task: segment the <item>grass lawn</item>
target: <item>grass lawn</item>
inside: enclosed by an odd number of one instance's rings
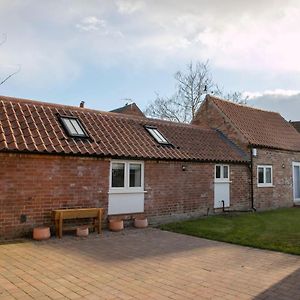
[[[167,224],[160,226],[161,229],[189,235],[215,240],[248,246],[259,248],[267,249],[300,255],[300,208],[290,208],[286,209],[279,209],[265,212],[245,213],[230,215],[209,216],[195,220],[186,221]]]

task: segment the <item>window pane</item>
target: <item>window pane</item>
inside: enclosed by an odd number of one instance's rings
[[[73,119],[70,119],[71,122],[77,132],[77,134],[81,135],[85,135],[82,129],[79,125],[77,120]]]
[[[223,169],[223,177],[224,179],[228,179],[229,178],[228,173],[228,166],[224,166]]]
[[[71,119],[66,118],[62,118],[63,121],[66,127],[72,135],[76,135],[77,133],[70,120]]]
[[[129,186],[132,187],[141,187],[141,164],[130,164],[130,179]]]
[[[167,144],[169,143],[159,131],[155,128],[150,128],[146,127],[146,128],[148,131],[154,138],[157,142],[163,144]]]
[[[271,183],[272,182],[271,175],[271,169],[272,168],[268,167],[266,169],[265,167],[266,177],[266,183]]]
[[[154,130],[157,135],[160,139],[160,142],[163,143],[168,143],[168,142],[159,131],[155,129],[156,130]]]
[[[216,166],[216,178],[219,178],[217,179],[221,178],[221,166]]]
[[[258,183],[264,183],[264,168],[259,167],[258,170]]]
[[[124,180],[125,168],[125,164],[123,163],[113,163],[112,166],[112,187],[124,187]]]

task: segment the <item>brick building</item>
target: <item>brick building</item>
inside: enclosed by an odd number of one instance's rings
[[[225,101],[211,96],[207,96],[192,123],[202,128],[211,128],[219,130],[248,154],[250,158],[251,174],[251,202],[256,209],[267,209],[279,207],[289,207],[299,203],[300,199],[300,135],[295,128],[278,113],[266,111]]]
[[[251,109],[252,117],[247,117],[249,113],[248,108],[223,101],[208,96],[199,111],[193,124],[182,124],[146,118],[135,104],[110,112],[103,112],[80,107],[75,107],[0,96],[0,237],[20,236],[30,232],[34,226],[45,224],[52,225],[51,210],[61,208],[100,207],[105,208],[105,216],[130,216],[140,213],[146,214],[151,222],[160,222],[212,213],[223,209],[230,210],[249,210],[254,206],[260,209],[293,205],[293,186],[293,182],[298,174],[300,158],[300,135],[283,119],[277,114]],[[251,122],[261,130],[260,134],[270,143],[262,145],[253,132],[256,127],[251,127]],[[244,127],[238,122],[238,116],[247,123]]]

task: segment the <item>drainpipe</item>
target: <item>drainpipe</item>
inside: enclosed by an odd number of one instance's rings
[[[222,202],[222,211],[225,212],[225,201],[224,200],[220,201]]]
[[[251,187],[250,189],[251,205],[251,209],[254,211],[256,211],[256,209],[254,205],[254,192],[253,181],[254,183],[253,178],[253,149],[251,146],[250,151],[250,163],[249,167],[250,173],[250,183]]]

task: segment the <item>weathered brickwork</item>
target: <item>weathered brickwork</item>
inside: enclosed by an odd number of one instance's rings
[[[51,224],[51,212],[53,209],[73,207],[107,207],[108,178],[109,174],[109,161],[99,159],[44,155],[10,154],[0,153],[0,237],[19,236],[31,230],[32,226],[47,224]],[[20,220],[21,215],[27,215],[27,221],[22,224]]]
[[[145,196],[145,212],[153,220],[163,221],[163,222],[174,219],[186,218],[190,216],[196,216],[214,212],[214,168],[215,164],[209,163],[191,163],[163,162],[146,162],[145,167],[145,189],[147,192]],[[230,210],[243,209],[250,209],[250,189],[249,187],[250,173],[246,165],[230,165],[230,176],[231,182],[230,186],[231,202]],[[185,166],[185,171],[182,170],[182,166]]]
[[[254,207],[260,210],[267,209],[272,209],[280,207],[289,207],[294,205],[293,194],[292,161],[300,162],[300,153],[296,152],[262,148],[258,149],[258,156],[253,158],[253,187]],[[204,128],[214,128],[218,129],[241,148],[250,156],[250,149],[249,145],[240,132],[233,126],[228,118],[210,101],[205,101],[193,122],[194,124]],[[273,187],[257,187],[257,165],[272,165],[273,169]],[[247,185],[246,181],[242,180],[240,185]]]
[[[230,204],[231,202],[230,209],[233,210],[247,210],[251,209],[251,196],[250,198],[251,193],[250,176],[251,172],[248,165],[241,165],[235,164],[237,165],[230,165],[230,179],[231,183],[230,196]]]
[[[105,219],[107,215],[109,180],[109,160],[67,156],[28,154],[14,154],[0,153],[0,237],[21,236],[30,232],[34,226],[45,225],[53,225],[51,218],[51,210],[61,208],[100,207],[105,207]],[[145,214],[149,217],[150,221],[159,222],[213,213],[214,193],[214,163],[191,163],[158,161],[145,161]],[[249,171],[247,165],[230,165],[231,192],[231,209],[246,209],[250,207],[249,186]],[[26,222],[21,222],[21,215],[26,215]],[[187,170],[182,170],[183,164]]]
[[[257,209],[270,209],[280,207],[289,207],[294,205],[293,188],[293,177],[292,162],[300,162],[300,153],[288,151],[284,151],[267,149],[257,149],[257,157],[254,157],[253,162],[254,166],[253,170],[254,186],[254,204]],[[273,173],[273,187],[257,187],[257,165],[272,165]]]
[[[192,124],[200,126],[202,128],[212,128],[220,130],[223,133],[232,141],[237,145],[244,151],[248,152],[248,145],[247,141],[243,136],[238,130],[234,128],[230,121],[211,101],[205,101],[202,105],[200,109],[197,113],[195,118],[192,122]]]

